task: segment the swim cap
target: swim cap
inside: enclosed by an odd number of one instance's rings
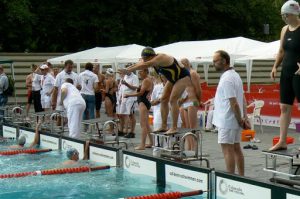
[[[143,57],[153,56],[156,55],[154,49],[151,47],[146,47],[142,50],[141,55]]]
[[[115,74],[114,73],[114,70],[112,68],[108,68],[106,71],[106,74],[111,75]]]
[[[293,0],[290,0],[286,2],[286,4],[285,2],[281,8],[281,14],[288,14],[299,15],[300,13],[299,3]]]
[[[69,148],[66,153],[68,159],[71,159],[74,154],[79,152],[76,150],[78,149],[73,148]]]
[[[18,140],[18,145],[24,145],[26,142],[26,137],[23,135],[19,137]]]

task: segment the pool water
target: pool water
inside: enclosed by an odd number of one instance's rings
[[[112,169],[96,171],[88,173],[81,173],[46,176],[31,176],[22,178],[0,179],[0,198],[8,199],[13,198],[28,199],[37,198],[41,199],[46,198],[64,198],[71,199],[75,198],[104,199],[108,199],[123,198],[133,196],[148,195],[157,193],[179,191],[190,191],[189,189],[172,183],[168,184],[164,187],[158,186],[154,178],[143,175],[138,175],[130,173],[125,170],[118,168],[110,168]],[[62,167],[61,163],[66,160],[65,153],[57,151],[52,151],[52,152],[37,154],[24,154],[9,156],[0,156],[0,160],[1,174],[41,170]],[[0,151],[7,150],[7,146],[0,146]],[[201,196],[189,197],[187,198],[204,198]],[[97,165],[102,165],[104,164],[94,163]]]

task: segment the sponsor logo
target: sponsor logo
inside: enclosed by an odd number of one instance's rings
[[[177,177],[179,178],[188,180],[196,182],[203,183],[203,179],[202,181],[201,179],[190,176],[183,174],[176,173],[172,171],[172,172],[169,173],[171,177],[172,176]]]
[[[140,166],[139,162],[137,162],[129,158],[129,156],[126,156],[125,159],[125,164],[126,168],[134,167],[139,168],[140,168]]]
[[[72,145],[70,145],[67,143],[68,142],[64,140],[62,146],[62,147],[64,150],[68,150],[68,149],[72,148]]]
[[[110,159],[114,159],[114,157],[109,155],[104,154],[95,152],[94,152],[91,154],[102,157],[103,158]]]
[[[219,183],[219,191],[224,195],[225,195],[229,192],[230,193],[232,193],[244,196],[245,195],[243,189],[241,187],[237,187],[233,185],[228,184],[224,179],[221,179]]]
[[[40,140],[43,142],[44,142],[55,145],[59,144],[58,143],[50,140],[44,139]]]

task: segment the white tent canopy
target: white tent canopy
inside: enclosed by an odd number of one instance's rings
[[[67,55],[49,59],[47,61],[53,64],[61,64],[65,62],[65,61],[69,59],[73,61],[73,62],[77,64],[77,72],[80,72],[80,63],[87,63],[87,62],[103,64],[111,64],[116,66],[119,63],[133,62],[137,62],[141,52],[144,47],[144,46],[133,44],[129,45],[120,46],[112,47],[107,47],[103,48],[101,47],[97,47],[83,51]],[[123,56],[126,55],[125,57]]]
[[[280,40],[278,40],[273,42],[267,43],[264,45],[258,48],[250,49],[243,52],[242,53],[248,56],[244,56],[235,60],[235,63],[244,64],[246,65],[247,71],[247,82],[249,82],[248,87],[248,91],[250,91],[250,83],[252,74],[253,60],[275,60],[280,46]]]
[[[233,64],[235,59],[248,55],[242,52],[252,49],[256,49],[260,47],[263,47],[266,43],[242,37],[236,37],[234,38],[222,39],[202,41],[195,41],[179,42],[155,48],[155,51],[159,53],[164,53],[169,54],[173,56],[178,59],[185,57],[189,59],[194,67],[198,64],[202,63],[204,67],[205,80],[208,81],[208,71],[209,67],[212,63],[212,57],[214,53],[218,50],[224,50],[230,54],[231,58],[231,65]],[[246,67],[247,75],[250,74],[249,68]],[[250,87],[250,81],[247,81],[247,83]]]

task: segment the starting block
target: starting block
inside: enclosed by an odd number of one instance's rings
[[[190,129],[180,128],[182,129],[178,129],[178,132],[174,134],[170,135],[166,135],[162,132],[163,133],[151,133],[152,137],[153,135],[153,140],[157,140],[158,144],[153,148],[160,151],[161,151],[161,157],[167,158],[173,160],[181,162],[185,162],[188,163],[192,161],[200,161],[200,165],[202,166],[202,161],[206,162],[207,169],[208,168],[210,167],[209,160],[205,158],[202,152],[202,136],[201,129]],[[192,137],[195,142],[195,149],[192,151],[186,151],[185,148],[185,142],[188,137]]]
[[[289,177],[291,179],[295,179],[299,180],[300,178],[300,158],[299,160],[300,153],[299,149],[300,145],[289,145],[290,148],[285,150],[272,151],[264,150],[262,152],[265,156],[265,168],[262,170],[273,173],[272,174],[271,182],[274,179],[278,178],[277,176],[285,177]],[[287,160],[288,167],[288,171],[284,170],[279,170],[279,166],[281,166],[276,162],[279,158]]]

